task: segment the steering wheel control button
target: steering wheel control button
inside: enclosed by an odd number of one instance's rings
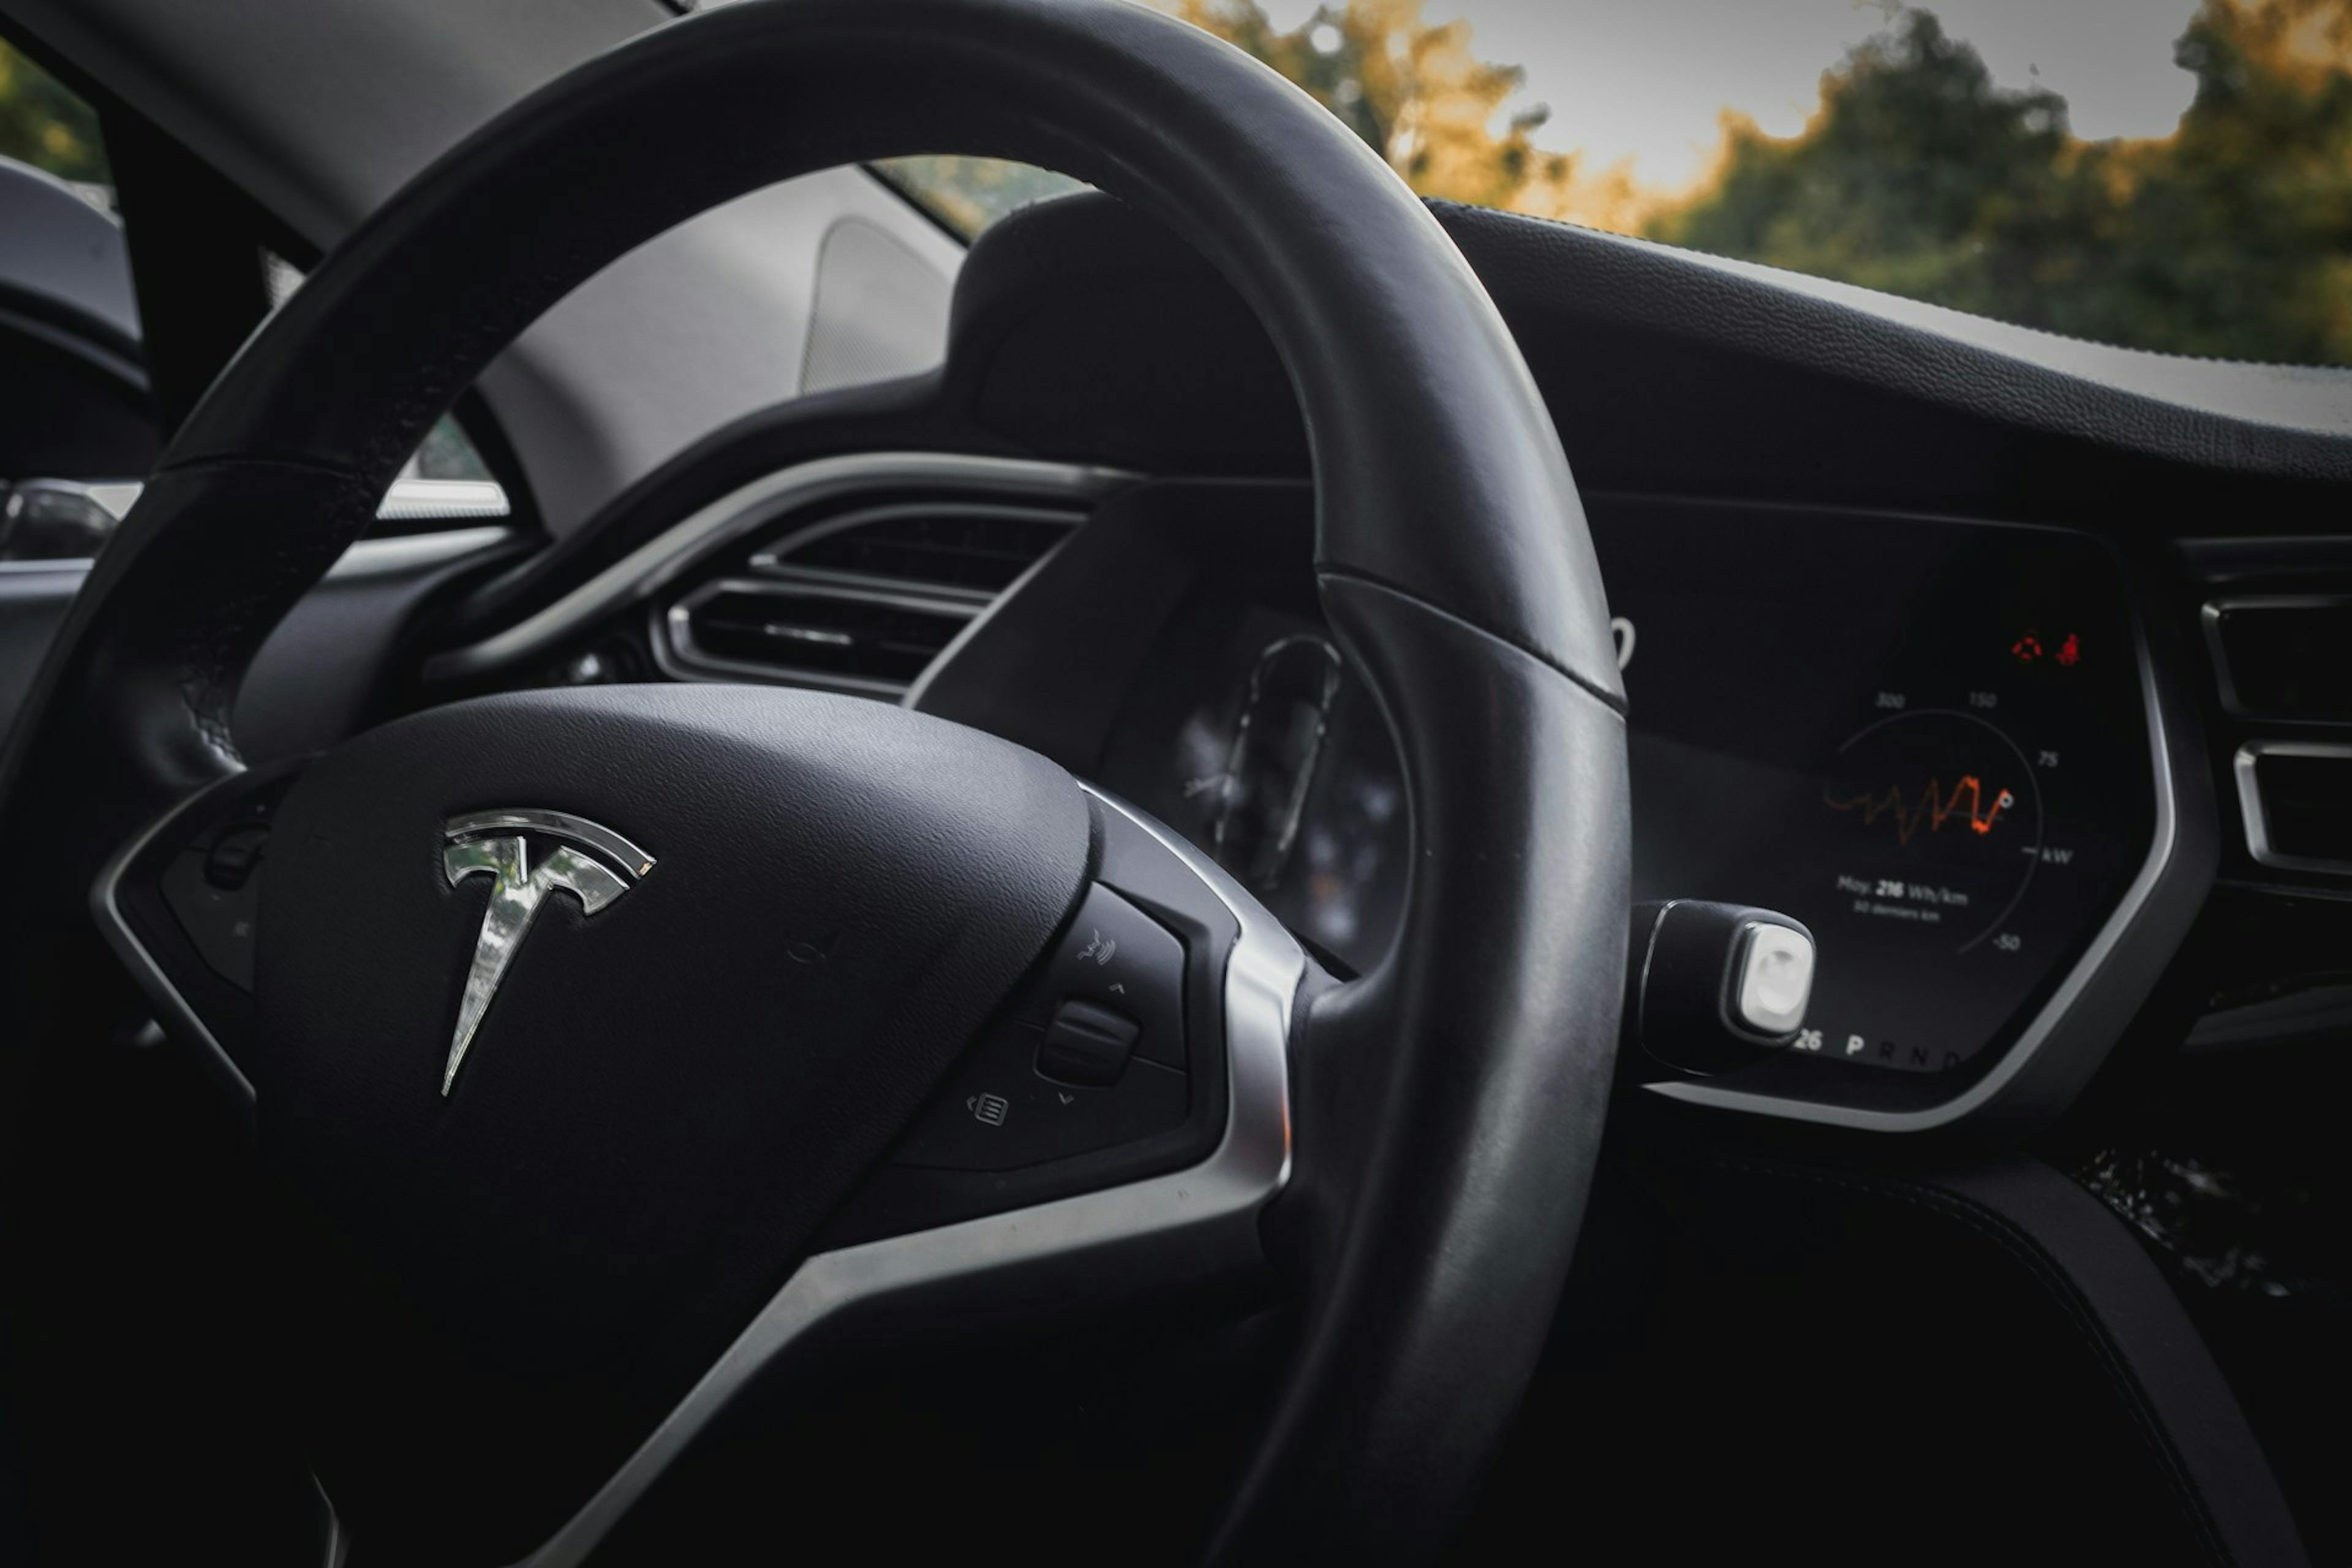
[[[236,987],[250,993],[253,984],[256,922],[259,900],[260,879],[247,875],[234,888],[223,889],[210,872],[210,857],[198,850],[175,855],[160,878],[162,897],[191,944],[208,967]]]
[[[1754,921],[1747,928],[1733,992],[1736,1022],[1759,1036],[1784,1037],[1796,1031],[1802,1024],[1812,982],[1815,956],[1810,934],[1786,925]]]
[[[1124,1074],[1141,1029],[1135,1021],[1113,1010],[1082,999],[1064,1000],[1045,1030],[1035,1064],[1042,1076],[1073,1085],[1103,1089],[1117,1084]]]
[[[1044,1072],[1049,1055],[1047,1030],[1014,1018],[1000,1025],[967,1059],[899,1144],[893,1159],[898,1164],[970,1171],[1009,1171],[1140,1140],[1182,1125],[1191,1101],[1187,1075],[1119,1054],[1110,1080],[1101,1088]],[[1071,1047],[1089,1054],[1084,1069],[1101,1073],[1120,1024],[1132,1030],[1132,1020],[1097,1017],[1100,1010],[1077,1002],[1087,1032],[1100,1031],[1105,1044]]]
[[[247,824],[229,828],[219,837],[205,859],[205,879],[214,888],[229,893],[241,889],[258,863],[268,842],[268,827],[256,824]]]
[[[1044,1026],[1055,1022],[1069,1001],[1083,1001],[1133,1023],[1137,1032],[1130,1047],[1135,1058],[1181,1071],[1187,1067],[1182,1004],[1185,951],[1180,939],[1118,893],[1098,883],[1091,885],[1073,921],[1048,957],[1037,984],[1031,988],[1016,1012],[1027,1021]]]
[[[292,766],[279,763],[242,776],[230,795],[208,796],[157,832],[135,867],[125,867],[117,885],[125,918],[150,948],[159,938],[176,948],[161,927],[165,916],[206,970],[242,992],[253,991],[257,927],[275,810],[296,777]],[[218,1036],[225,1026],[220,1018],[207,1018],[205,1026]]]
[[[262,880],[260,874],[270,833],[264,816],[275,800],[275,793],[262,800],[246,803],[245,816],[212,830],[209,844],[201,840],[173,856],[159,879],[163,902],[205,964],[224,979],[246,992],[252,991],[256,929]]]

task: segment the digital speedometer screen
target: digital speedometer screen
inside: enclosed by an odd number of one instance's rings
[[[2060,530],[1886,516],[1599,498],[1591,517],[1628,695],[1636,900],[1704,899],[1778,910],[1811,931],[1819,957],[1804,1027],[1793,1049],[1765,1049],[1729,1076],[1767,1092],[1900,1102],[1944,1097],[1998,1058],[2082,954],[2150,858],[2157,807],[2142,657],[2119,564],[2097,540]],[[1202,527],[1194,590],[1160,635],[1099,758],[1104,782],[1192,837],[1336,969],[1362,971],[1378,963],[1397,929],[1411,858],[1410,813],[1395,751],[1377,709],[1323,623],[1296,532]]]
[[[1692,898],[1767,906],[1801,919],[1813,932],[1820,958],[1803,1035],[1765,1069],[1785,1074],[1799,1055],[1886,1074],[1967,1074],[1988,1046],[2011,1034],[2078,956],[2147,859],[2154,826],[2154,784],[2140,654],[2116,563],[2097,542],[2054,530],[1785,511],[1622,503],[1596,510],[1595,537],[1617,629],[1630,709],[1636,899]]]

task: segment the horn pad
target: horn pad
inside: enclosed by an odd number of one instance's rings
[[[757,689],[675,686],[534,692],[437,708],[357,738],[313,764],[279,810],[264,892],[257,950],[259,1142],[295,1244],[284,1300],[315,1464],[362,1539],[519,1557],[583,1501],[743,1326],[1046,943],[1078,896],[1089,857],[1089,811],[1073,779],[1049,761],[981,732],[861,700]],[[503,941],[488,995],[479,993],[486,950]],[[454,1072],[452,1044],[468,1014],[474,1029]]]

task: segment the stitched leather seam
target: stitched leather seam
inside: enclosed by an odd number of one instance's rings
[[[1540,649],[1472,621],[1417,594],[1352,569],[1317,563],[1318,578],[1349,582],[1390,595],[1486,639],[1503,645],[1539,663],[1603,703],[1622,717],[1626,711],[1626,700],[1622,693],[1612,692],[1586,679]]]
[[[211,469],[274,468],[303,473],[349,483],[359,483],[360,474],[349,468],[308,458],[235,453],[205,453],[159,464],[155,475],[192,475]]]

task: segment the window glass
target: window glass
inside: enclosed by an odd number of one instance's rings
[[[134,489],[109,482],[146,471],[158,449],[152,415],[138,364],[137,318],[98,117],[88,105],[4,42],[0,42],[0,562],[93,555]]]
[[[998,219],[1031,202],[1084,188],[1079,182],[1041,168],[1000,160],[950,155],[933,155],[886,160],[872,166],[876,172],[959,237],[970,239]]]
[[[97,111],[20,51],[0,40],[0,561],[86,557],[94,554],[139,492],[138,480],[157,457],[158,435],[139,359],[138,316],[113,183]],[[384,526],[406,529],[459,525],[509,514],[508,500],[474,444],[455,419],[445,416],[429,433],[384,503]],[[275,256],[257,252],[274,303],[281,303],[301,281],[301,272]]]
[[[1156,0],[1270,64],[1328,106],[1423,194],[1569,221],[1857,284],[2062,333],[2179,353],[2313,363],[2352,364],[2352,0],[1946,0],[1933,6],[1874,0]],[[1054,184],[978,159],[922,159],[890,165],[885,174],[966,237]]]
[[[95,110],[6,43],[0,39],[0,155],[44,171],[81,189],[87,196],[110,208],[112,184]]]

